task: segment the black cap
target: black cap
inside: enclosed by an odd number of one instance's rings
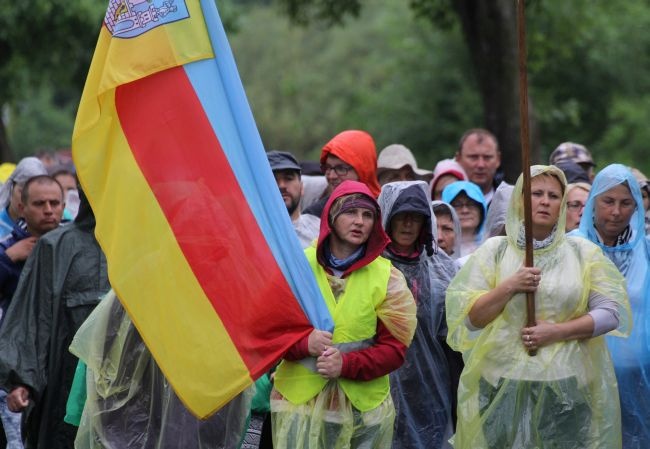
[[[288,152],[278,151],[271,151],[267,153],[267,157],[272,170],[272,171],[285,170],[293,170],[301,172],[301,168],[296,159],[292,154]]]

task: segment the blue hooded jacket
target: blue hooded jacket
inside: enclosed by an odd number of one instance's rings
[[[442,201],[451,204],[452,202],[459,194],[464,193],[471,199],[481,205],[481,217],[479,225],[475,233],[475,240],[478,245],[484,240],[484,226],[487,215],[487,204],[484,196],[480,188],[475,184],[469,181],[457,181],[446,186],[442,193]]]

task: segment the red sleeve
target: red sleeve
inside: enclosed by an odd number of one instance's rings
[[[309,334],[308,334],[289,348],[283,356],[283,358],[289,361],[295,361],[303,359],[310,356],[308,348],[308,342]]]
[[[404,363],[407,347],[396,339],[389,331],[381,321],[378,321],[377,330],[374,345],[368,348],[357,351],[342,354],[343,363],[340,377],[355,380],[366,381],[374,379],[390,373],[400,367]]]

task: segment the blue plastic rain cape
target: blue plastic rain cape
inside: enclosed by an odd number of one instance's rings
[[[645,234],[644,211],[641,192],[635,178],[628,168],[619,164],[612,164],[600,171],[595,179],[576,234],[581,235],[600,246],[607,257],[614,262],[626,279],[627,291],[630,301],[633,319],[632,331],[628,339],[607,338],[618,381],[623,427],[623,448],[640,449],[650,447],[650,299],[649,242]],[[594,225],[594,208],[597,197],[612,188],[626,182],[636,203],[636,210],[630,220],[632,235],[628,242],[617,246],[609,247],[601,243]]]

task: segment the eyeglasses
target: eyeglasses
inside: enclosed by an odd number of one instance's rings
[[[583,203],[579,201],[570,201],[572,202],[567,202],[567,205],[568,209],[573,210],[577,210],[581,209],[585,207],[585,203]]]
[[[339,176],[343,176],[347,175],[349,171],[353,169],[352,167],[348,165],[344,165],[340,164],[341,165],[331,166],[326,164],[322,164],[321,169],[322,173],[326,175],[329,171],[334,170],[337,175]]]
[[[459,210],[465,208],[467,209],[478,208],[477,204],[471,201],[460,201],[456,202],[452,202],[451,205],[454,209]]]

